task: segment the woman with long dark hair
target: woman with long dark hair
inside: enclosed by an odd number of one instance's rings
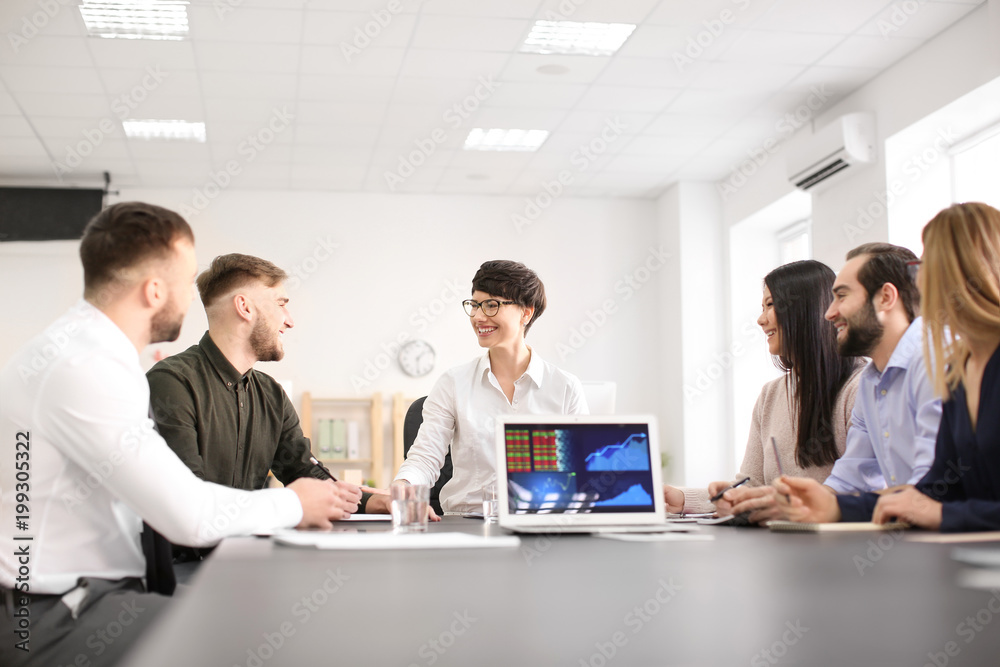
[[[755,406],[746,450],[738,479],[750,478],[742,487],[728,491],[714,507],[721,514],[728,513],[737,504],[753,498],[755,507],[748,518],[754,522],[775,518],[778,512],[769,483],[783,472],[824,481],[844,449],[862,363],[858,357],[843,357],[838,353],[835,329],[823,317],[831,301],[835,274],[829,267],[817,261],[807,260],[786,264],[771,271],[764,279],[762,310],[757,322],[765,334],[769,351],[782,376],[764,385]],[[669,510],[695,512],[713,510],[708,500],[731,483],[721,481],[710,484],[707,490],[665,487],[665,496]],[[775,457],[772,437],[776,444],[781,467]]]

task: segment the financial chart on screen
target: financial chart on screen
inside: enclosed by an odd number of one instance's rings
[[[598,513],[654,511],[654,495],[648,424],[509,424],[504,428],[509,510],[512,514],[552,513]]]

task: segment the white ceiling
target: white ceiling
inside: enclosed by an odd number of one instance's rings
[[[537,194],[563,170],[569,173],[567,191],[577,195],[652,197],[677,180],[721,180],[768,138],[785,138],[778,121],[804,104],[813,86],[830,93],[821,112],[975,8],[983,0],[896,1],[866,0],[192,0],[188,41],[89,39],[74,0],[2,0],[0,16],[0,183],[94,185],[107,170],[116,186],[204,188],[217,173],[235,164],[228,188],[390,192],[386,177],[423,141],[435,149],[394,191],[429,193]],[[638,23],[638,27],[616,55],[608,57],[524,55],[517,50],[534,21],[557,15],[567,20]],[[464,138],[471,127],[545,129],[552,134],[536,153],[497,153],[461,150]],[[205,121],[207,143],[126,140],[120,120],[125,118]],[[342,50],[366,25],[375,36],[349,63]],[[693,62],[679,68],[676,58],[698,37],[708,46]],[[73,149],[88,153],[72,171],[57,178],[55,163],[66,164]],[[280,131],[258,149],[244,142],[270,124]],[[599,149],[602,129],[612,139],[592,161],[578,151],[587,144]],[[475,109],[464,118],[449,110],[464,100]],[[30,36],[33,22],[38,33],[16,48],[9,34]],[[561,76],[538,72],[546,64],[569,68]],[[275,109],[295,116],[283,130]],[[373,11],[392,20],[376,31]],[[53,17],[45,15],[41,6],[59,7]],[[480,82],[495,81],[492,94]],[[123,94],[136,108],[123,107]],[[147,72],[161,72],[159,84]]]

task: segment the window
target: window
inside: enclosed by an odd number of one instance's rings
[[[812,259],[811,246],[811,220],[802,220],[777,231],[777,238],[779,243],[780,265],[786,264],[795,261]]]
[[[1000,209],[1000,190],[997,183],[997,177],[1000,172],[1000,124],[996,124],[966,140],[955,145],[951,150],[951,186],[953,202],[980,201]]]

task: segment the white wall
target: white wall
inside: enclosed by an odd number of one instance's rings
[[[1000,76],[1000,52],[995,35],[1000,34],[1000,0],[990,0],[920,48],[829,109],[823,109],[813,122],[814,128],[820,128],[844,114],[859,111],[874,111],[876,118],[877,161],[870,165],[853,168],[853,174],[813,196],[813,257],[837,270],[842,265],[845,252],[861,243],[889,239],[887,212],[879,200],[886,197],[887,182],[885,157],[880,145],[889,137],[969,92]],[[725,200],[722,213],[727,224],[734,224],[792,191],[786,179],[784,154],[788,146],[808,141],[812,130],[805,128],[790,138],[784,147],[741,188]],[[858,210],[875,213],[870,219]]]
[[[668,423],[673,415],[657,398],[659,383],[649,364],[661,344],[654,314],[659,310],[660,290],[646,267],[659,248],[655,203],[641,200],[559,199],[532,225],[517,231],[510,216],[524,208],[524,198],[456,196],[366,195],[308,192],[257,192],[232,190],[224,193],[191,219],[201,269],[220,253],[242,252],[268,258],[292,273],[290,310],[297,325],[285,335],[286,359],[258,367],[281,380],[292,380],[296,399],[304,389],[320,396],[344,396],[381,391],[387,399],[397,390],[412,396],[426,394],[441,371],[481,354],[459,302],[471,293],[471,278],[483,260],[503,258],[522,261],[539,273],[546,286],[550,306],[529,332],[528,341],[543,357],[586,380],[617,381],[618,412],[652,412]],[[77,299],[83,288],[75,242],[0,244],[0,288],[14,321],[0,332],[0,363]],[[436,349],[439,361],[432,375],[415,380],[404,375],[395,362],[396,345],[400,336],[425,338]],[[171,353],[197,342],[207,326],[203,310],[196,299],[177,343],[152,346],[143,356],[147,368],[156,349]],[[116,200],[142,200],[176,209],[190,203],[190,190],[124,190]]]
[[[719,198],[713,185],[702,183],[679,183],[662,195],[658,203],[660,233],[664,246],[671,248],[677,259],[658,276],[663,296],[659,318],[661,332],[660,363],[662,411],[673,411],[673,419],[660,428],[674,458],[667,481],[678,484],[703,485],[724,475],[732,458],[728,435],[728,406],[725,376],[728,352],[726,348],[726,255]]]

